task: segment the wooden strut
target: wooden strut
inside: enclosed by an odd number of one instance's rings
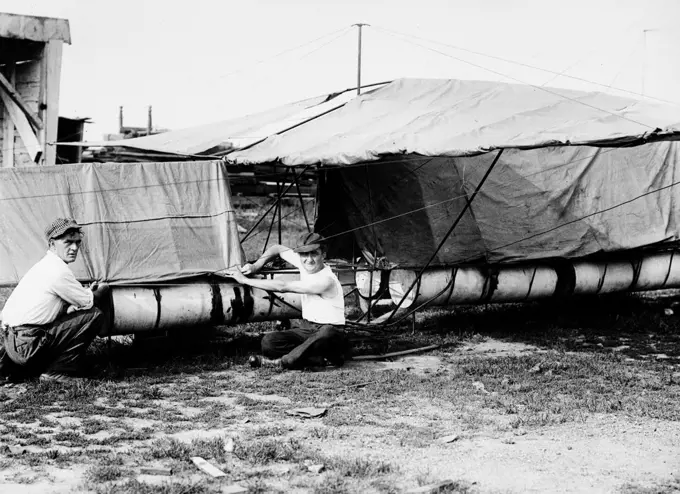
[[[278,195],[274,203],[270,205],[270,206],[255,224],[249,230],[245,235],[241,242],[245,242],[251,235],[253,231],[257,228],[267,215],[277,204],[281,199],[295,183],[290,183],[286,189]],[[300,176],[307,170],[309,166],[306,166],[298,176]]]
[[[295,184],[298,198],[300,202],[300,205],[307,229],[307,231],[311,233],[312,229],[308,220],[305,208],[305,204],[302,197],[298,180],[298,178],[294,173],[293,175]]]
[[[484,175],[471,196],[455,220],[438,245],[435,250],[426,263],[420,270],[415,279],[403,296],[394,311],[386,321],[386,324],[390,322],[392,318],[403,304],[406,298],[421,279],[423,274],[435,258],[443,246],[446,241],[456,228],[463,216],[471,206],[473,201],[498,161],[503,152],[501,148]]]
[[[374,246],[373,255],[373,265],[369,275],[369,293],[366,312],[367,316],[367,324],[371,324],[371,316],[373,289],[373,278],[377,262],[377,252],[378,246],[377,235],[375,229],[373,209],[372,198],[370,183],[370,178],[368,172],[368,166],[364,165],[366,184],[368,196],[371,227],[373,235]]]
[[[0,89],[4,90],[22,111],[37,131],[38,130],[42,130],[44,126],[43,123],[28,107],[22,96],[15,90],[11,82],[0,72]]]
[[[280,212],[281,206],[281,201],[277,200],[275,204],[274,212],[273,213],[271,222],[269,226],[267,237],[265,241],[262,254],[266,251],[268,244],[277,216],[277,212]],[[277,194],[281,193],[280,192],[280,185],[277,180]],[[280,229],[280,214],[279,216],[279,231]],[[287,175],[287,169],[286,172]],[[285,179],[285,174],[284,177]]]

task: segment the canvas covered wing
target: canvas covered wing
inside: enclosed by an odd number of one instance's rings
[[[31,266],[45,254],[47,246],[43,230],[56,217],[72,217],[84,227],[85,239],[79,258],[72,267],[78,279],[107,281],[111,283],[160,281],[210,273],[241,264],[243,260],[225,167],[223,161],[122,164],[96,164],[0,169],[0,284],[15,284]]]
[[[640,144],[648,140],[676,138],[680,135],[680,113],[677,107],[606,94],[485,81],[421,79],[399,79],[353,99],[339,109],[282,134],[272,135],[256,146],[229,154],[230,161],[240,164],[279,162],[288,165],[320,165],[339,166],[378,160],[384,156],[399,154],[416,154],[424,156],[469,156],[504,148],[533,148],[562,145],[607,145]]]
[[[491,263],[550,258],[576,258],[600,252],[613,252],[676,241],[680,238],[679,143],[667,141],[626,148],[554,147],[529,150],[505,149],[468,210],[433,259],[432,265],[447,265],[482,261]],[[390,266],[423,266],[429,260],[472,194],[495,157],[497,152],[472,157],[426,158],[413,155],[385,157],[382,161],[365,166],[330,169],[324,172],[320,184],[319,214],[316,229],[331,238],[330,256],[351,259],[360,253],[352,250],[354,240],[367,259],[382,258]]]

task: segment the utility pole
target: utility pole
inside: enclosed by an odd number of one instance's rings
[[[647,42],[647,32],[654,32],[659,30],[657,29],[643,29],[643,40],[642,63],[641,86],[641,95],[644,96],[645,90],[645,76],[647,65],[647,52],[646,48]]]
[[[357,70],[357,95],[361,95],[361,66],[362,44],[362,28],[365,26],[369,26],[369,24],[363,23],[357,23],[352,25],[358,27],[358,47]]]

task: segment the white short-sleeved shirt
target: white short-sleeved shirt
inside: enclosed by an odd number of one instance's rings
[[[322,324],[345,325],[344,302],[344,296],[341,284],[337,277],[328,266],[313,274],[307,273],[303,266],[300,256],[292,250],[288,250],[281,253],[280,257],[297,267],[300,271],[300,277],[303,281],[308,279],[317,278],[330,278],[333,282],[331,287],[321,294],[301,294],[302,318],[308,321]]]
[[[70,306],[77,310],[85,310],[93,307],[93,292],[79,283],[66,263],[53,252],[48,251],[42,259],[29,269],[7,300],[2,313],[2,323],[10,326],[33,325],[41,325],[51,323]]]

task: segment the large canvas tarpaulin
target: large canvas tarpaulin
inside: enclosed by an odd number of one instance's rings
[[[231,151],[249,146],[270,136],[310,120],[341,106],[354,97],[353,93],[343,91],[339,93],[327,94],[287,104],[260,112],[244,116],[188,128],[175,130],[142,137],[113,141],[82,143],[62,143],[65,145],[99,147],[122,148],[139,151],[141,157],[146,155],[155,157],[164,156],[168,159],[173,156],[221,156]]]
[[[85,238],[79,257],[72,267],[78,279],[106,281],[114,284],[163,281],[216,272],[243,262],[225,165],[222,161],[125,164],[90,164],[0,169],[0,284],[15,284],[31,266],[43,256],[48,249],[43,230],[55,217],[74,217],[84,228]]]
[[[244,150],[231,152],[228,157],[231,162],[241,164],[281,163],[285,165],[319,165],[340,166],[378,160],[384,156],[396,154],[417,154],[423,156],[470,156],[498,149],[523,149],[562,145],[616,146],[637,144],[660,139],[677,139],[680,134],[680,112],[676,105],[662,104],[648,100],[642,101],[599,92],[589,92],[486,81],[419,79],[400,79],[355,98],[339,109],[286,132],[270,136],[263,142]]]
[[[679,142],[658,142],[628,148],[556,147],[527,150],[508,149],[504,151],[471,206],[432,262],[434,266],[484,261],[490,263],[552,258],[574,258],[602,252],[614,252],[677,241],[680,237],[680,168]],[[320,204],[316,229],[331,238],[330,256],[349,259],[362,252],[371,260],[374,254],[388,266],[422,266],[427,262],[463,208],[496,156],[497,152],[472,157],[442,158],[425,158],[415,155],[391,156],[373,164],[328,170],[323,173],[319,189]],[[360,251],[352,250],[355,238]]]

